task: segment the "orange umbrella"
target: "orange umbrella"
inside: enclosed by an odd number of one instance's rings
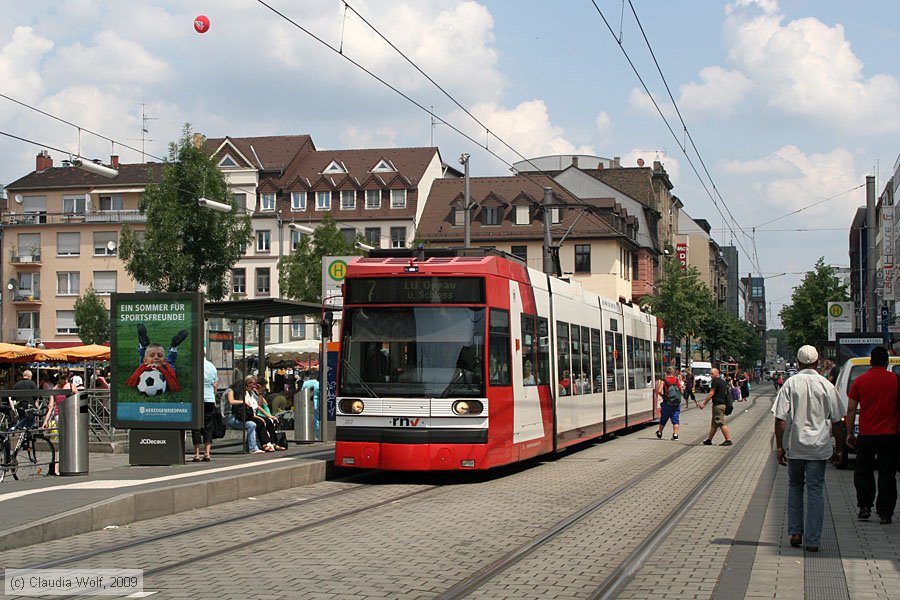
[[[75,362],[87,360],[106,361],[110,359],[110,348],[107,346],[93,344],[60,349],[65,355],[67,360]]]
[[[0,343],[0,360],[9,361],[17,361],[21,359],[25,359],[30,360],[34,355],[38,353],[39,349],[16,344],[4,343]]]
[[[36,349],[39,351],[30,359],[39,362],[45,362],[58,361],[63,362],[68,361],[68,358],[64,351],[59,349]]]

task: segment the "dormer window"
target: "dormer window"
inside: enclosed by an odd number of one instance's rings
[[[268,212],[274,211],[276,207],[276,197],[275,193],[261,193],[261,211]]]
[[[237,168],[238,164],[229,156],[231,155],[225,155],[218,164],[219,168]]]
[[[486,206],[482,208],[482,223],[487,226],[495,226],[500,224],[500,208],[497,206]]]
[[[529,206],[525,205],[517,205],[515,208],[515,225],[529,225],[530,221]]]
[[[334,160],[323,170],[322,174],[336,174],[347,173],[346,167],[341,163]]]
[[[464,226],[465,222],[465,217],[466,213],[465,209],[461,208],[455,208],[453,212],[453,222],[454,226]]]
[[[388,161],[382,158],[375,167],[370,172],[376,173],[397,172],[396,168]]]

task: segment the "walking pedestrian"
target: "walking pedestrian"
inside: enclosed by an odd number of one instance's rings
[[[889,352],[881,346],[872,349],[870,356],[871,369],[855,379],[850,388],[846,422],[848,426],[847,445],[856,448],[857,456],[854,478],[860,521],[870,518],[873,501],[882,524],[891,524],[897,498],[896,474],[898,459],[898,426],[900,422],[900,412],[898,408],[898,380],[896,375],[887,369]],[[854,422],[859,407],[859,437],[854,436],[852,426]],[[877,499],[874,471],[878,468]]]
[[[675,368],[671,366],[666,369],[666,374],[664,378],[657,383],[656,390],[656,394],[660,399],[660,403],[661,415],[657,432],[656,437],[661,439],[666,423],[671,419],[673,430],[672,440],[679,440],[680,415],[682,395],[682,383],[675,372]]]
[[[726,440],[720,446],[729,446],[733,445],[728,427],[725,423],[725,414],[728,401],[729,388],[727,383],[720,375],[720,371],[716,368],[712,368],[710,373],[711,379],[710,390],[705,400],[699,405],[702,410],[709,402],[713,403],[711,423],[708,439],[703,442],[704,445],[712,445],[712,440],[717,429],[721,429]]]
[[[800,372],[788,380],[778,394],[771,410],[775,418],[775,434],[778,464],[788,466],[789,487],[788,500],[788,532],[791,546],[800,547],[805,542],[806,551],[817,552],[820,545],[824,511],[824,481],[827,462],[832,453],[831,424],[840,420],[843,415],[835,386],[817,373],[818,353],[815,347],[805,344],[797,353]],[[804,512],[804,488],[806,493],[806,506]]]
[[[192,430],[192,440],[194,448],[194,455],[193,462],[211,462],[212,430],[215,413],[218,409],[216,402],[216,396],[218,376],[217,368],[208,358],[204,357],[203,366],[204,425],[202,429]],[[204,457],[200,458],[200,447],[202,441],[204,448]]]
[[[687,409],[690,399],[696,403],[696,398],[694,392],[695,379],[690,366],[686,370],[684,378],[684,392],[685,406]]]

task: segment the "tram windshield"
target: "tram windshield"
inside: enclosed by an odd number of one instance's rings
[[[374,307],[345,309],[342,332],[340,394],[364,397],[484,397],[485,312],[483,308],[437,306],[413,307]]]

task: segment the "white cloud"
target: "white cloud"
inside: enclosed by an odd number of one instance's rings
[[[900,81],[892,75],[882,74],[866,77],[863,72],[863,64],[854,53],[841,25],[829,26],[815,18],[805,18],[788,21],[773,8],[774,2],[758,3],[742,2],[726,19],[726,42],[729,46],[729,61],[755,83],[767,105],[788,115],[801,116],[813,120],[827,119],[830,126],[853,130],[900,132]],[[763,8],[763,15],[753,10],[737,10],[746,6]]]
[[[734,114],[737,105],[752,87],[752,83],[742,72],[735,70],[727,70],[717,66],[702,68],[699,74],[702,83],[690,83],[680,86],[681,95],[678,104],[683,112],[707,117],[714,116],[726,116]]]
[[[601,111],[597,116],[595,120],[595,124],[599,133],[602,135],[607,135],[611,128],[611,119],[608,113]]]
[[[340,148],[389,148],[398,146],[398,132],[394,129],[387,127],[381,127],[370,129],[349,125],[340,133]]]
[[[105,30],[98,33],[92,46],[85,46],[79,43],[58,50],[47,66],[47,77],[67,81],[81,81],[117,83],[140,83],[145,85],[161,82],[171,75],[171,70],[168,64],[155,56],[135,41],[124,38],[114,31]]]
[[[566,138],[563,129],[552,124],[544,100],[535,99],[523,102],[510,109],[504,108],[493,102],[482,102],[475,104],[470,111],[494,133],[524,156],[529,158],[555,154],[594,154],[593,148],[585,145],[577,145]],[[493,138],[488,144],[493,150],[511,162],[521,159],[514,155]],[[468,130],[476,140],[484,140],[484,132],[467,125],[463,130]],[[454,121],[459,122],[462,117],[458,114]]]
[[[793,221],[794,225],[801,226],[831,224],[848,224],[852,219],[860,192],[849,193],[808,208],[804,208],[861,185],[862,177],[856,168],[853,154],[844,148],[836,148],[827,153],[806,154],[796,146],[787,145],[765,157],[744,162],[734,161],[724,164],[724,170],[729,173],[749,178],[750,188],[755,194],[745,198],[745,214],[751,215],[754,223],[763,222],[798,209],[804,209]]]
[[[37,99],[45,86],[39,70],[42,57],[53,49],[53,42],[36,34],[31,27],[19,26],[14,29],[12,38],[0,51],[0,79],[3,83],[4,91],[24,101]]]

